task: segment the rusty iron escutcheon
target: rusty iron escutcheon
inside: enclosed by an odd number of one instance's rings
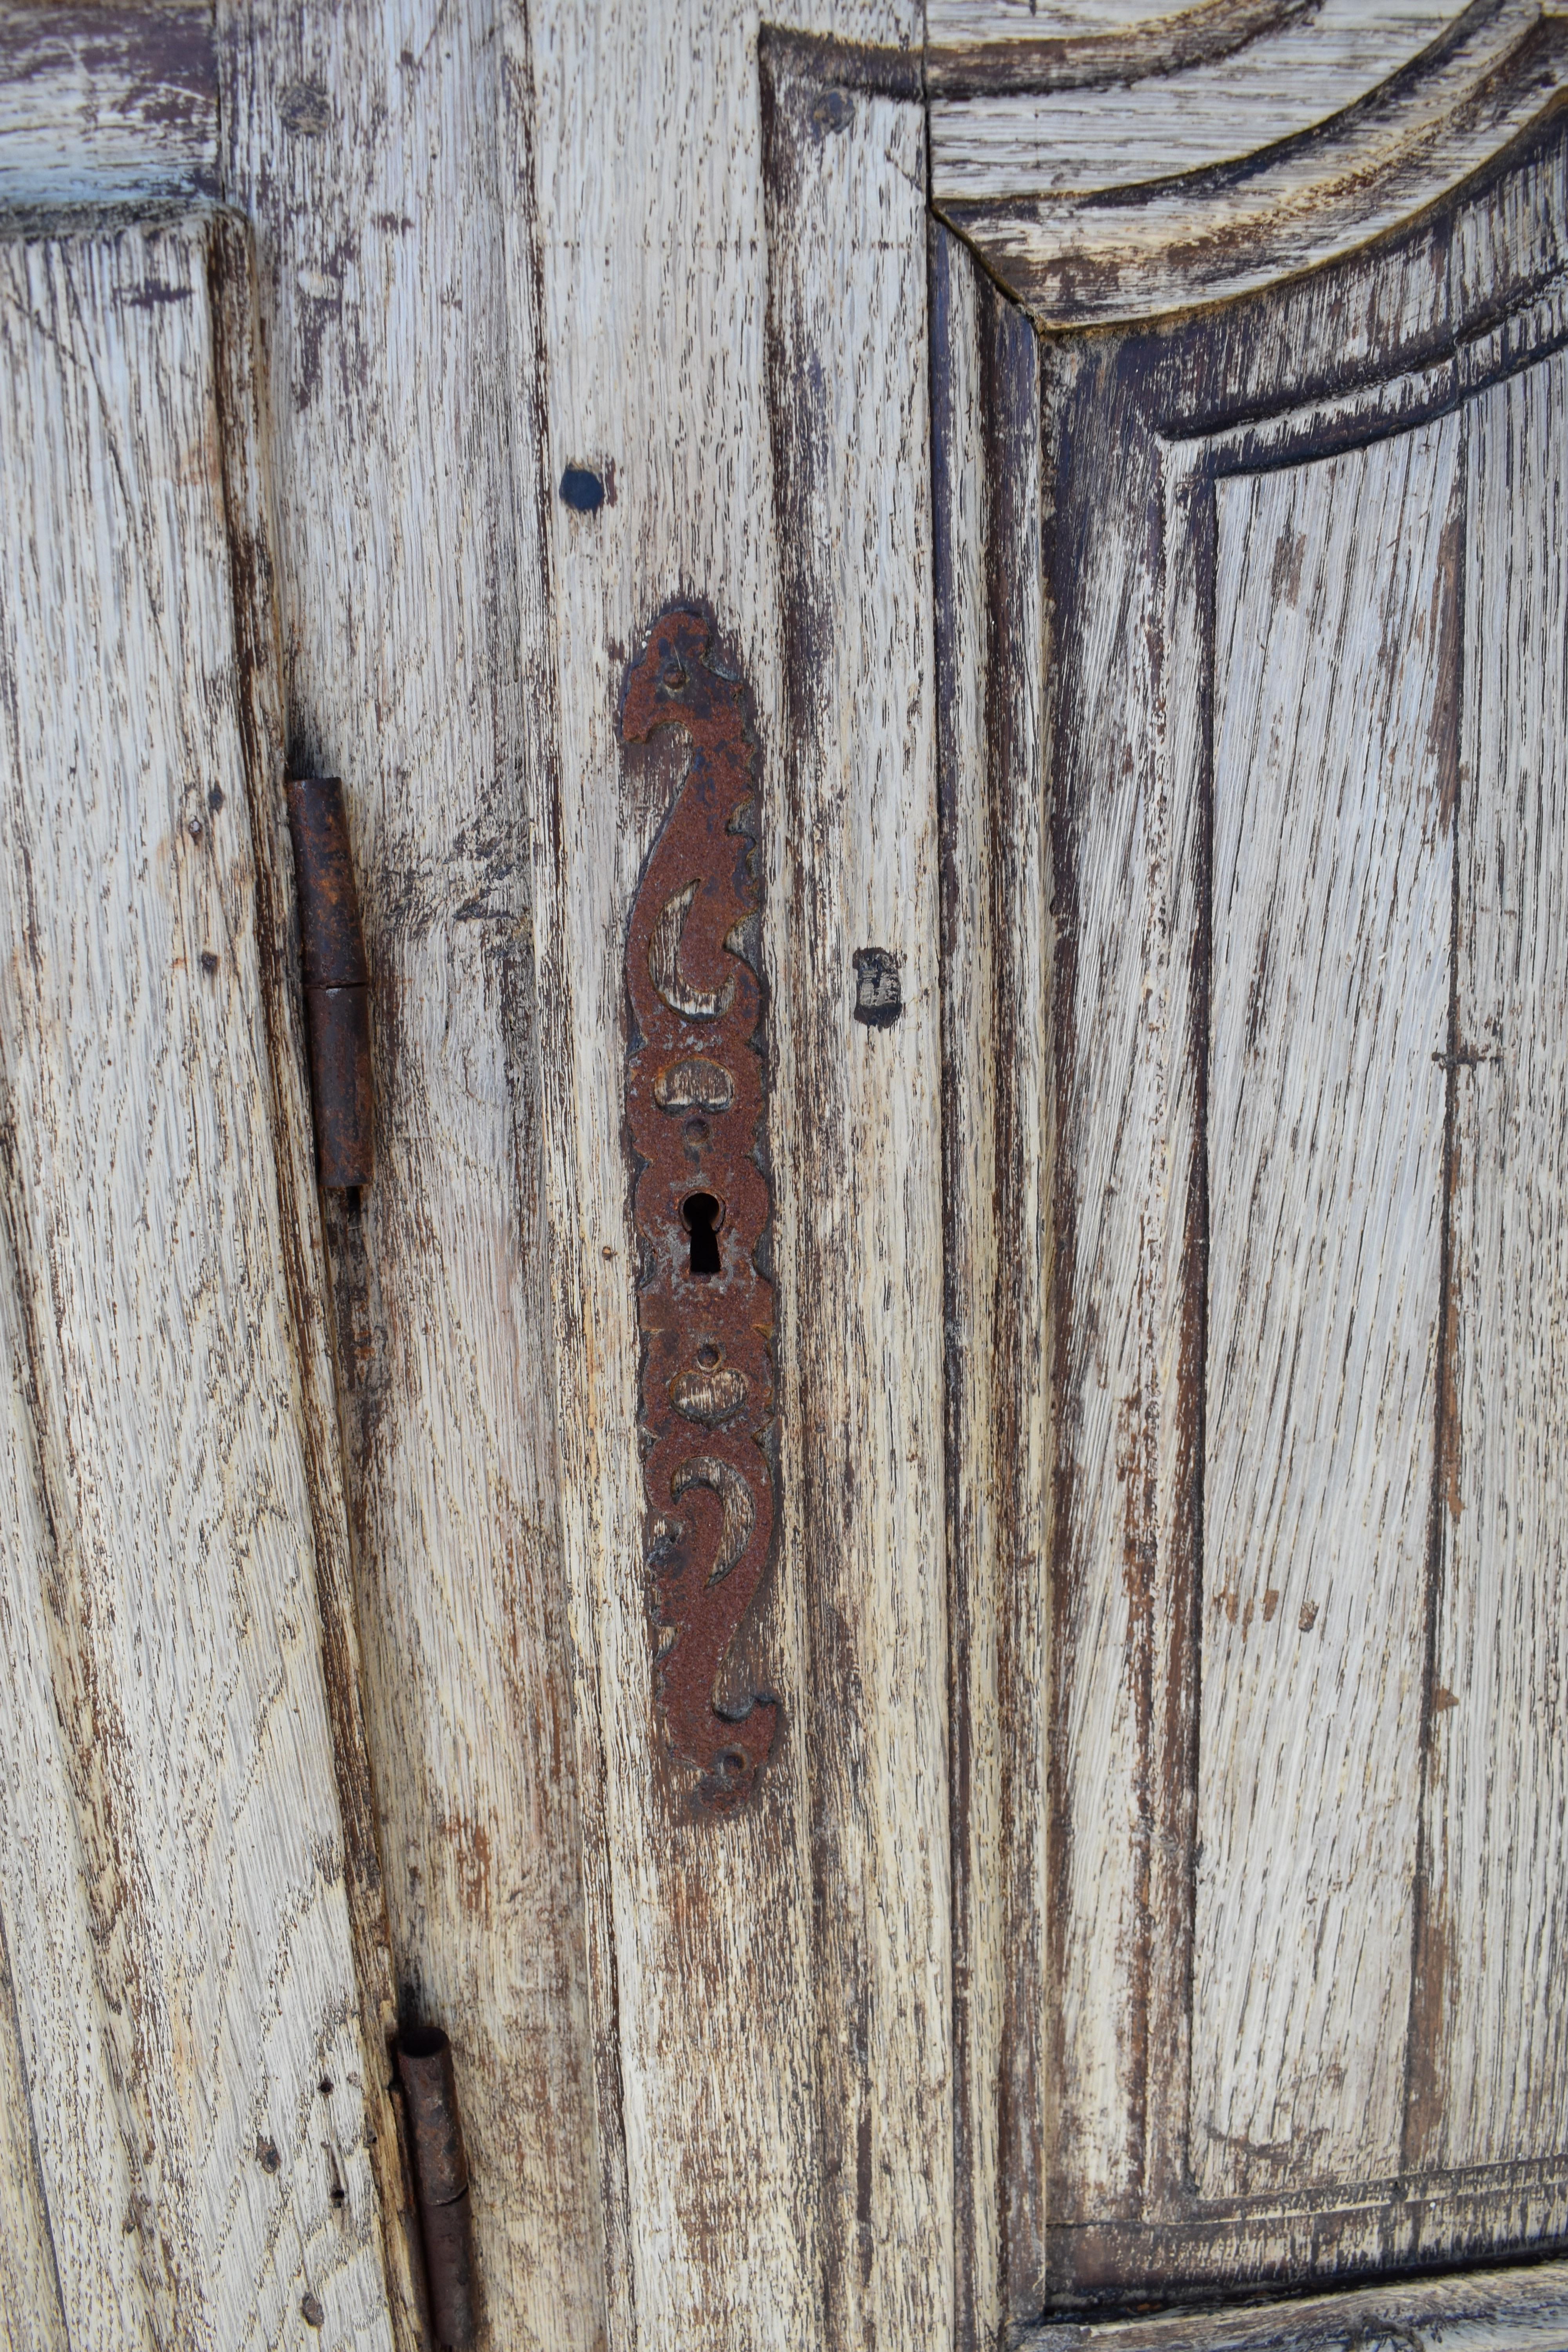
[[[661,1635],[655,1689],[676,1755],[700,1769],[697,1801],[709,1810],[731,1809],[748,1796],[774,1740],[779,1706],[769,1695],[725,1704],[719,1690],[729,1650],[768,1565],[774,1515],[773,1471],[761,1444],[773,1412],[773,1286],[755,1261],[772,1208],[763,1164],[763,984],[752,961],[758,902],[754,751],[742,684],[709,665],[713,624],[701,609],[674,604],[660,615],[626,681],[620,720],[624,742],[645,742],[661,727],[682,730],[692,746],[689,771],[647,863],[629,919],[626,977],[637,1029],[626,1071],[626,1118],[640,1165],[633,1208],[644,1261],[637,1301],[643,1346],[641,1396],[652,1607]]]
[[[396,2042],[396,2060],[405,2102],[425,2254],[432,2327],[437,2345],[464,2352],[477,2341],[478,2331],[477,2294],[468,2179],[448,2036],[436,2027],[404,2028]]]
[[[370,986],[341,779],[327,777],[289,779],[286,790],[294,854],[319,1170],[322,1187],[340,1190],[369,1185],[374,1176],[374,1127],[371,1071]]]

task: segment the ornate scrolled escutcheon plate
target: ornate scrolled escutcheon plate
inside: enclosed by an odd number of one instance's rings
[[[775,1738],[777,1701],[763,1695],[727,1703],[719,1689],[731,1643],[766,1570],[773,1521],[773,1472],[760,1442],[772,1412],[772,1285],[755,1263],[772,1205],[761,1152],[764,1106],[761,982],[748,958],[749,919],[756,912],[754,753],[741,683],[709,664],[712,624],[704,613],[683,604],[665,610],[627,676],[620,717],[624,742],[645,742],[661,727],[682,730],[692,746],[689,770],[647,861],[630,915],[626,971],[636,1031],[627,1066],[626,1110],[639,1165],[633,1208],[644,1261],[638,1299],[643,1350],[641,1408],[653,1613],[661,1634],[655,1690],[676,1756],[699,1768],[698,1801],[710,1810],[731,1808],[749,1794]]]

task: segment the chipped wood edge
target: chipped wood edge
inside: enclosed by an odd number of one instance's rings
[[[251,779],[268,778],[271,806],[247,808],[255,865],[258,955],[269,1058],[285,1281],[294,1326],[302,1454],[309,1487],[325,1694],[330,1717],[343,1842],[345,1886],[363,2045],[366,2136],[381,2202],[381,2241],[396,2352],[420,2352],[426,2342],[422,2269],[402,2107],[394,2095],[390,2051],[398,2019],[362,1693],[352,1546],[332,1358],[324,1232],[317,1184],[295,929],[292,854],[283,804],[284,740],[281,649],[272,551],[276,539],[269,482],[265,470],[265,383],[255,361],[259,333],[252,230],[240,215],[215,206],[208,215],[208,270],[238,675],[237,702]]]

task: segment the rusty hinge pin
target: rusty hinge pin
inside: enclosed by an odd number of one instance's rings
[[[321,1183],[331,1190],[368,1185],[374,1175],[370,1027],[370,984],[340,778],[291,778],[286,787],[294,850],[319,1166]]]
[[[396,2059],[405,2101],[424,2246],[434,2335],[437,2345],[461,2352],[477,2341],[477,2296],[468,2180],[450,2043],[446,2034],[435,2027],[405,2028],[396,2040]]]

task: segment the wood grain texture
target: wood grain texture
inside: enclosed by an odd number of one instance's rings
[[[1054,1406],[1048,1645],[1047,1879],[1037,1899],[1038,1953],[1019,1935],[1010,1999],[1039,2007],[1048,2172],[1029,2222],[1046,2250],[1033,2309],[1007,2285],[1011,2326],[1070,2295],[1096,2302],[1256,2280],[1297,2285],[1362,2267],[1548,2243],[1564,2229],[1564,2164],[1556,2149],[1500,2168],[1399,2173],[1398,2081],[1377,2125],[1389,2169],[1376,2179],[1313,2179],[1306,2148],[1289,2145],[1296,2181],[1199,2173],[1194,2070],[1252,2066],[1218,2011],[1194,2018],[1194,1889],[1224,1859],[1199,1839],[1200,1756],[1220,1719],[1204,1699],[1205,1431],[1210,1177],[1250,1193],[1245,1167],[1205,1148],[1213,1040],[1209,922],[1216,628],[1236,619],[1215,594],[1218,506],[1279,497],[1355,453],[1423,447],[1429,460],[1409,511],[1429,533],[1444,502],[1431,476],[1466,399],[1568,340],[1562,268],[1568,217],[1561,130],[1545,127],[1457,202],[1366,253],[1230,308],[1111,335],[1049,337],[1041,349],[1042,532],[1051,645],[1044,715],[1051,815],[1052,1269],[1048,1309]],[[1385,1953],[1412,1933],[1429,1555],[1417,1546],[1394,1667],[1410,1687],[1381,1695],[1410,1733],[1403,1781],[1378,1793],[1404,1819],[1405,1872],[1364,1932]],[[1455,735],[1454,710],[1423,707],[1436,622],[1397,548],[1380,573],[1397,614],[1388,658],[1412,704],[1394,716],[1426,771]],[[1261,634],[1249,659],[1295,644],[1294,597],[1352,523],[1371,550],[1394,524],[1386,501],[1334,498],[1288,595],[1295,548],[1249,605]],[[1320,667],[1289,774],[1318,758],[1324,703],[1375,644],[1326,626],[1289,657]],[[1240,1892],[1208,1915],[1209,1988],[1223,1986],[1234,1946],[1275,1931]],[[1263,778],[1253,817],[1260,891],[1292,824]],[[1351,1739],[1357,1704],[1352,1643],[1314,1736]],[[1238,1694],[1259,1670],[1261,1613],[1273,1580],[1259,1590],[1245,1649],[1220,1606]],[[1245,1817],[1252,1790],[1214,1773],[1209,1827]],[[1239,949],[1230,1011],[1245,1035],[1251,964]],[[1308,2055],[1280,2095],[1333,2104],[1336,2089],[1303,2079]],[[1028,903],[1007,886],[997,929],[1027,927]],[[1254,1717],[1270,1758],[1279,1752],[1279,1703]],[[1332,2121],[1352,2137],[1363,2119],[1347,2096]],[[1376,712],[1358,706],[1351,737],[1376,732]],[[1400,890],[1421,876],[1418,825]],[[1387,919],[1421,924],[1385,895]]]
[[[0,2329],[16,2352],[68,2352],[68,2344],[30,2098],[15,1982],[5,1948],[0,1939]],[[12,1533],[9,1512],[1,1523]]]
[[[918,109],[821,89],[835,263],[857,289],[836,318],[794,320],[794,278],[774,279],[773,333],[823,334],[825,413],[842,425],[858,364],[899,420],[886,466],[868,440],[841,483],[844,572],[826,575],[857,616],[818,640],[842,758],[864,749],[863,770],[789,753],[763,300],[763,156],[754,20],[745,11],[536,8],[517,51],[537,122],[538,278],[545,379],[541,458],[559,652],[555,739],[531,775],[561,1434],[563,1536],[578,1665],[585,1784],[602,1791],[605,1870],[593,1890],[600,2030],[615,2038],[625,2124],[628,2259],[621,2286],[641,2343],[742,2346],[907,2339],[952,2292],[946,2248],[942,1681],[934,809],[922,558],[923,406],[923,232]],[[775,1163],[782,1537],[751,1654],[780,1691],[783,1726],[755,1805],[714,1833],[687,1816],[651,1723],[636,1430],[637,1361],[619,1051],[626,912],[675,780],[658,757],[623,760],[615,740],[615,696],[655,612],[679,588],[708,596],[758,707],[774,1136],[800,1138]],[[904,954],[906,1013],[889,1033],[855,1024],[852,950],[868,944]],[[847,41],[910,41],[910,19],[872,5],[815,20]],[[553,496],[566,463],[594,467],[608,495],[590,518]],[[902,1216],[931,1242],[923,1265],[888,1240]],[[796,440],[797,480],[845,455]],[[825,224],[778,212],[786,246]],[[845,1157],[861,1131],[880,1157]]]
[[[776,898],[777,1174],[781,1323],[790,1338],[780,1383],[787,1557],[811,1565],[805,1591],[810,1678],[802,1712],[809,1761],[818,2119],[826,2267],[820,2331],[828,2343],[948,2341],[952,2332],[952,2253],[946,1611],[944,1587],[940,974],[923,119],[918,106],[829,91],[781,60],[765,78],[770,383],[784,621],[785,690],[779,767],[784,836]],[[852,957],[868,944],[898,958],[903,1011],[887,1030],[853,1022]]]
[[[286,816],[283,698],[277,594],[276,526],[267,460],[265,362],[254,246],[248,227],[229,212],[211,216],[208,285],[214,317],[216,402],[233,588],[239,724],[252,773],[268,781],[252,793],[255,916],[262,1002],[272,1065],[283,1271],[296,1325],[300,1431],[315,1538],[316,1596],[343,1847],[344,1880],[367,2072],[364,2088],[367,2143],[382,2207],[386,2276],[395,2339],[410,2332],[418,2312],[407,2225],[412,2199],[390,2069],[380,2063],[395,2019],[395,1992],[366,1731],[343,1451],[334,1379],[324,1236],[316,1167],[290,830]]]
[[[1338,2294],[1205,2313],[1174,2312],[1089,2324],[1048,2324],[1021,2336],[1018,2352],[1555,2352],[1568,2336],[1568,2264],[1547,2263],[1504,2270],[1453,2274],[1439,2279],[1342,2290]]]
[[[948,1520],[951,1657],[957,2346],[991,2345],[1013,2307],[1042,2299],[1046,2088],[1038,1940],[1048,1873],[1046,1711],[1049,1668],[1042,1562],[1049,1545],[1048,1281],[1050,888],[1042,713],[1046,642],[1041,570],[1039,359],[1030,322],[990,286],[955,237],[933,226],[931,243],[939,740],[942,807]]]
[[[155,5],[25,5],[25,0],[5,0],[0,6],[0,205],[9,209],[80,203],[139,203],[216,190],[217,86],[212,9],[190,0],[157,0]]]
[[[950,100],[934,76],[931,117],[932,193],[939,202],[1121,188],[1206,170],[1306,132],[1362,99],[1425,50],[1461,12],[1456,0],[1393,0],[1370,7],[1365,0],[1317,0],[1317,4],[1258,30],[1233,52],[1124,80],[1106,75],[1091,85]]]
[[[256,757],[242,704],[208,278],[216,230],[201,221],[97,237],[9,243],[2,252],[0,444],[10,545],[0,646],[7,718],[0,1013],[5,1068],[5,1178],[9,1398],[5,1610],[12,1638],[3,1728],[6,1926],[66,2319],[73,2342],[391,2346],[316,1588],[315,1523],[275,1127],[279,1108],[254,915],[253,824],[274,817],[275,771]]]
[[[1562,1029],[1568,824],[1563,770],[1568,741],[1563,437],[1568,363],[1560,354],[1481,395],[1465,413],[1469,514],[1464,588],[1465,650],[1452,1227],[1451,1415],[1441,1494],[1441,1577],[1432,1668],[1426,1897],[1414,2011],[1411,2158],[1429,2165],[1492,2164],[1562,2149],[1568,2061],[1559,1990],[1568,1926],[1564,1737],[1560,1686],[1565,1578],[1558,1496],[1568,1423],[1562,1217],[1566,1092]]]
[[[1007,197],[935,196],[940,215],[974,246],[990,271],[1047,328],[1157,316],[1241,294],[1346,256],[1448,195],[1549,110],[1568,69],[1568,23],[1542,15],[1538,0],[1497,0],[1497,5],[1468,11],[1429,51],[1340,116],[1225,169],[1080,195],[1017,189]]]
[[[1042,10],[1036,0],[933,0],[927,9],[927,84],[933,96],[963,97],[1019,90],[1033,91],[1132,81],[1232,54],[1313,5],[1315,0],[1205,0],[1163,11],[1144,0],[1048,0]]]
[[[1252,2193],[1313,2179],[1353,2181],[1394,2171],[1401,2143],[1417,1811],[1442,1246],[1460,534],[1459,425],[1452,417],[1316,465],[1221,482],[1217,498],[1207,1179],[1208,1257],[1191,2158],[1200,2194]]]
[[[221,12],[225,191],[257,220],[269,340],[271,446],[282,548],[284,661],[289,753],[298,764],[343,774],[373,974],[378,1118],[376,1185],[328,1217],[364,1675],[364,1708],[400,2010],[445,2027],[456,2052],[481,2277],[495,2343],[592,2348],[604,2325],[604,2270],[594,2147],[576,1798],[563,1675],[544,1261],[537,1246],[528,866],[521,788],[525,693],[508,395],[499,22],[485,7],[406,11],[394,30],[379,13],[256,5]]]

